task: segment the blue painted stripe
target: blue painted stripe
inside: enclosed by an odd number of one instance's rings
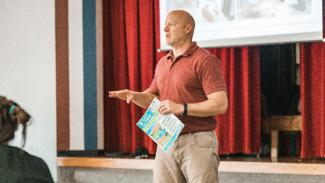
[[[84,128],[85,146],[85,150],[97,149],[97,101],[96,94],[97,96],[96,83],[96,23],[96,0],[83,0],[83,50],[84,58],[83,56],[84,62],[83,66],[84,72]]]

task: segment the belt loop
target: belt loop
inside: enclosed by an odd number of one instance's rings
[[[193,133],[191,132],[189,132],[189,138],[192,139],[193,139]]]
[[[193,132],[189,132],[189,140],[192,142],[194,142],[195,138],[194,140],[194,133]]]

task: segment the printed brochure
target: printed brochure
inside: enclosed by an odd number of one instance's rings
[[[169,150],[178,137],[180,133],[184,127],[184,124],[173,114],[163,115],[158,112],[158,107],[159,109],[160,102],[158,99],[154,98],[150,105],[141,119],[137,122],[137,126],[142,130],[154,141],[158,144],[158,146],[162,148],[165,152]]]

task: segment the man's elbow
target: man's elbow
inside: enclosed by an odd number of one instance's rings
[[[228,104],[225,104],[220,107],[220,111],[219,114],[225,114],[226,113],[228,108]]]
[[[219,109],[215,112],[218,114],[225,114],[227,112],[228,106],[228,101],[223,101],[225,102],[219,103],[219,107],[216,109]]]
[[[212,106],[213,111],[210,111],[214,113],[214,115],[219,114],[225,114],[227,112],[228,106],[228,100],[226,92],[217,92],[213,94],[212,94],[209,96],[208,97],[211,102],[212,100],[213,106],[213,108]]]

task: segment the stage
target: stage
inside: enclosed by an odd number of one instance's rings
[[[255,157],[236,157],[222,156],[219,168],[220,178],[220,182],[225,183],[236,183],[234,182],[249,183],[259,182],[282,183],[290,182],[318,183],[325,182],[325,161],[312,159],[306,160],[302,160],[298,158],[283,158],[273,159],[266,157],[257,158]],[[144,159],[134,159],[129,157],[109,158],[102,156],[97,157],[57,157],[59,183],[74,182],[120,182],[128,182],[137,183],[152,182],[152,172],[154,160],[152,157]]]

